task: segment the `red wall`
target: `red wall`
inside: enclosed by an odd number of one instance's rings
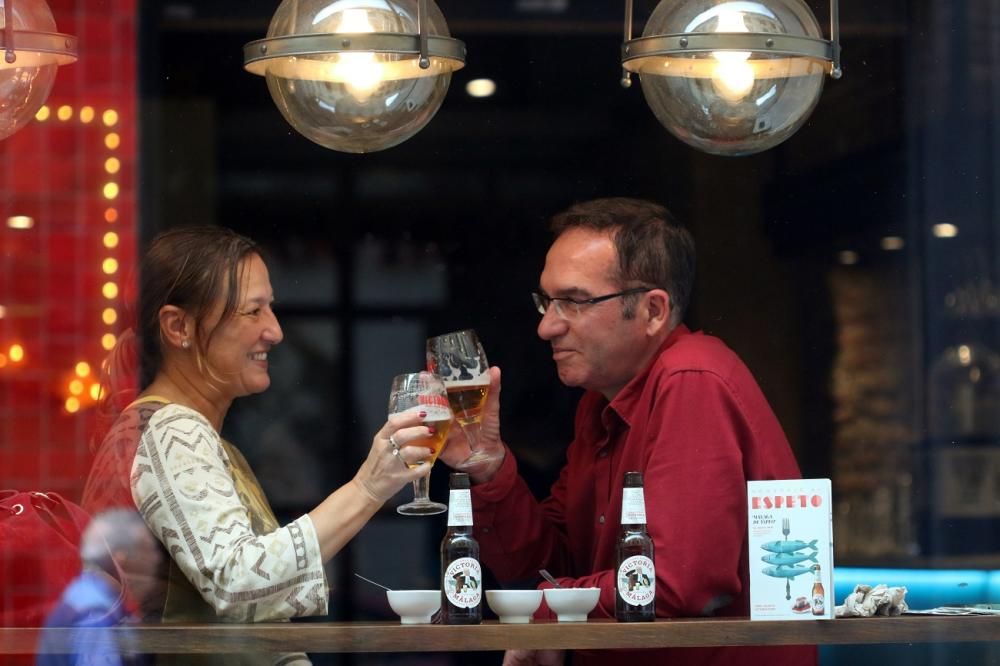
[[[136,0],[49,0],[59,31],[75,35],[79,41],[79,61],[61,68],[46,106],[49,113],[0,143],[0,329],[0,488],[54,490],[78,500],[90,461],[89,440],[94,434],[95,408],[89,392],[106,354],[104,335],[118,335],[127,324],[122,295],[133,292],[133,270],[136,251],[137,86],[136,73]],[[10,229],[6,220],[15,214],[33,217],[33,229]],[[109,299],[101,292],[108,281],[118,286],[118,295]],[[75,369],[81,360],[90,366],[90,376],[79,378]],[[11,354],[11,345],[21,344],[25,355],[19,362]],[[118,263],[116,271],[106,274],[102,264],[110,258]],[[104,311],[113,308],[118,321],[105,324]],[[69,383],[78,378],[83,392],[74,397]],[[105,238],[110,231],[117,235],[117,246],[106,247]],[[110,183],[119,189],[112,199],[105,190]],[[80,404],[76,410],[67,400],[73,396]]]

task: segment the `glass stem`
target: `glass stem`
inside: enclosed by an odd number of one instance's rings
[[[480,423],[475,422],[464,425],[460,423],[462,430],[466,437],[467,443],[471,452],[476,454],[479,450],[479,433]]]
[[[414,494],[414,501],[418,503],[429,503],[428,490],[429,474],[428,474],[412,482]]]

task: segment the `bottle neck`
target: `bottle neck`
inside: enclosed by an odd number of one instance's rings
[[[620,523],[623,527],[637,525],[641,525],[645,530],[646,519],[644,497],[642,487],[625,487],[623,490],[622,511]]]
[[[468,489],[457,489],[453,488],[450,492],[448,518],[448,530],[450,534],[456,528],[464,528],[467,532],[471,533],[473,524],[473,515],[471,497],[471,491]]]

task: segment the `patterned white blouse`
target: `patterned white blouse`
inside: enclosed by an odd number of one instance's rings
[[[221,619],[238,622],[258,622],[328,614],[328,590],[318,539],[308,514],[280,528],[258,484],[239,451],[219,436],[203,416],[190,408],[171,403],[153,413],[143,434],[132,466],[131,485],[133,498],[143,518],[186,577]]]

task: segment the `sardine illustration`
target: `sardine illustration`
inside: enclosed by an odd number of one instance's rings
[[[808,543],[798,540],[784,541],[772,541],[761,545],[761,549],[775,553],[794,553],[797,551],[808,548],[818,551],[818,547],[816,546],[817,540],[813,540]]]
[[[762,568],[762,571],[765,575],[777,578],[786,578],[790,579],[802,574],[810,571],[810,567],[788,566],[771,566]]]
[[[812,553],[778,553],[768,554],[761,557],[762,561],[769,564],[781,566],[786,566],[809,560],[818,564],[817,556],[817,552]]]

